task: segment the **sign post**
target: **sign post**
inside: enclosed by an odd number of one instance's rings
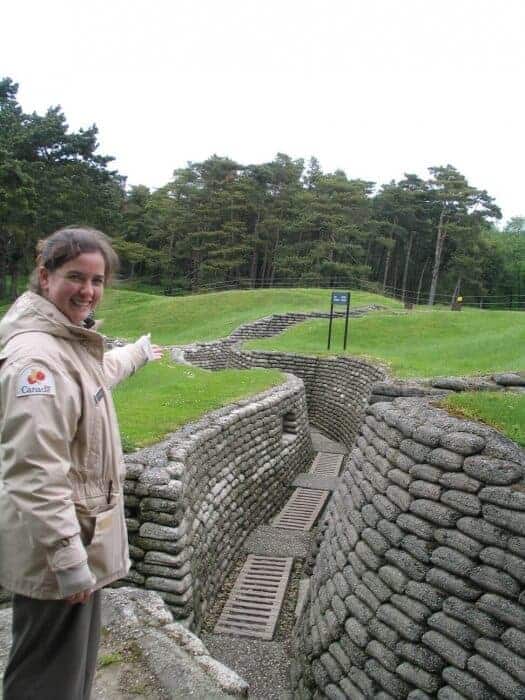
[[[349,318],[350,296],[350,292],[348,292],[347,296],[346,311],[345,322],[344,343],[344,350],[346,350],[347,346],[347,342],[349,323]]]
[[[334,305],[346,305],[345,329],[344,336],[344,349],[346,350],[347,345],[349,316],[350,298],[351,296],[349,291],[347,292],[332,292],[331,299],[330,318],[329,322],[328,339],[327,349],[330,350],[332,327]]]
[[[332,293],[331,301],[330,316],[329,321],[328,338],[327,349],[330,350],[331,338],[332,329],[333,313],[334,302],[333,297],[334,296]]]

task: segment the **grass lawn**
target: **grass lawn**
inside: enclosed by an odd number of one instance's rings
[[[241,324],[274,313],[293,311],[329,310],[330,290],[308,289],[235,291],[184,297],[169,297],[116,289],[108,289],[98,315],[105,320],[102,331],[108,335],[132,339],[150,331],[154,342],[161,344],[182,344],[198,340],[211,340],[227,335]],[[242,371],[230,370],[213,373],[200,369],[163,362],[149,365],[116,390],[115,398],[124,446],[128,450],[158,441],[166,434],[212,410],[257,393],[282,382],[284,377],[279,371],[259,370]],[[399,303],[386,298],[364,292],[354,292],[353,305],[376,303],[391,307],[400,307]],[[0,317],[8,310],[8,304],[0,307]]]
[[[404,378],[487,373],[525,368],[525,313],[505,311],[483,311],[465,308],[459,313],[443,309],[427,310],[423,307],[406,314],[398,301],[356,290],[352,295],[352,307],[375,303],[385,306],[386,310],[351,320],[348,354],[365,356],[388,364],[393,374]],[[308,289],[287,289],[232,291],[183,297],[168,297],[120,289],[109,289],[97,316],[105,320],[102,331],[111,336],[132,339],[151,331],[153,342],[161,344],[182,344],[225,337],[241,324],[275,313],[290,311],[329,311],[330,290]],[[214,409],[263,390],[282,381],[281,373],[264,370],[210,372],[186,366],[175,365],[165,361],[148,366],[117,389],[115,397],[125,444],[128,449],[158,441],[166,434]],[[326,354],[327,321],[323,319],[300,324],[274,338],[246,343],[245,347],[320,355]],[[496,394],[490,393],[485,402],[505,430],[510,430],[503,425],[504,406],[496,402],[504,400],[509,413],[508,426],[525,426],[523,398],[508,393]],[[334,321],[331,354],[342,354],[343,320]],[[488,414],[474,417],[489,421],[492,414]],[[0,306],[0,317],[7,311],[8,305]],[[460,402],[465,395],[461,394],[452,398]],[[480,401],[481,394],[476,393],[473,400]]]
[[[228,335],[240,325],[274,313],[281,313],[289,311],[330,311],[330,290],[308,289],[275,289],[234,291],[179,297],[167,297],[123,290],[108,289],[97,316],[105,320],[101,330],[108,335],[131,339],[151,330],[153,341],[159,344],[184,344],[196,341],[214,340]],[[352,294],[352,307],[375,303],[394,308],[401,308],[401,304],[393,299],[355,290]]]
[[[284,381],[284,374],[275,370],[256,369],[247,371],[229,370],[214,372],[192,367],[173,364],[165,359],[159,362],[152,363],[124,382],[115,390],[114,395],[125,452],[139,447],[160,441],[166,434],[212,410],[265,390]]]
[[[520,370],[525,368],[525,313],[516,311],[484,311],[464,308],[460,313],[442,309],[429,311],[420,309],[409,313],[388,311],[370,314],[350,321],[350,338],[346,354],[365,356],[388,364],[393,374],[401,378],[480,374],[508,370]],[[291,328],[280,336],[245,343],[246,349],[275,350],[317,355],[342,354],[344,322],[340,320],[335,321],[330,354],[326,349],[328,322],[315,320]]]
[[[525,448],[525,395],[508,392],[467,392],[449,395],[442,403],[443,406],[453,414],[484,422],[502,432],[518,444]]]

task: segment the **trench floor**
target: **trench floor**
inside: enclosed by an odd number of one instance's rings
[[[249,696],[249,700],[288,700],[292,697],[289,682],[289,668],[291,660],[291,642],[293,627],[302,605],[309,579],[304,574],[304,565],[314,538],[316,526],[322,516],[322,510],[308,530],[275,527],[272,522],[258,527],[246,540],[243,553],[236,563],[220,597],[219,605],[214,608],[200,637],[214,657],[234,670],[250,684]],[[224,606],[238,582],[238,576],[249,554],[271,557],[289,558],[293,560],[291,574],[280,604],[280,610],[273,638],[267,641],[249,636],[249,631],[243,631],[242,636],[213,631]],[[325,455],[344,455],[347,451],[343,445],[330,439],[316,428],[311,428],[311,435],[315,453],[323,453],[317,457],[317,461]],[[324,490],[332,491],[337,486],[337,476],[328,478],[305,472],[293,482],[299,484],[294,493],[299,489]]]

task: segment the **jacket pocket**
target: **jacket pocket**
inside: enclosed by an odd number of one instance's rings
[[[86,539],[85,545],[88,557],[89,568],[98,580],[102,580],[115,573],[121,567],[120,538],[120,513],[117,503],[108,506],[103,511],[99,512],[83,521],[83,534]]]

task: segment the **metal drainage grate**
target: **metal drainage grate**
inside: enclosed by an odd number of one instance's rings
[[[334,476],[338,476],[344,455],[334,453],[318,452],[312,464],[310,471],[310,473],[319,476],[327,477]]]
[[[237,579],[215,627],[215,632],[257,638],[265,640],[272,640],[293,563],[293,558],[281,558],[253,555],[249,555]]]
[[[280,513],[273,520],[272,525],[276,528],[308,531],[313,526],[329,495],[329,491],[316,489],[302,488],[297,488],[292,495]]]

